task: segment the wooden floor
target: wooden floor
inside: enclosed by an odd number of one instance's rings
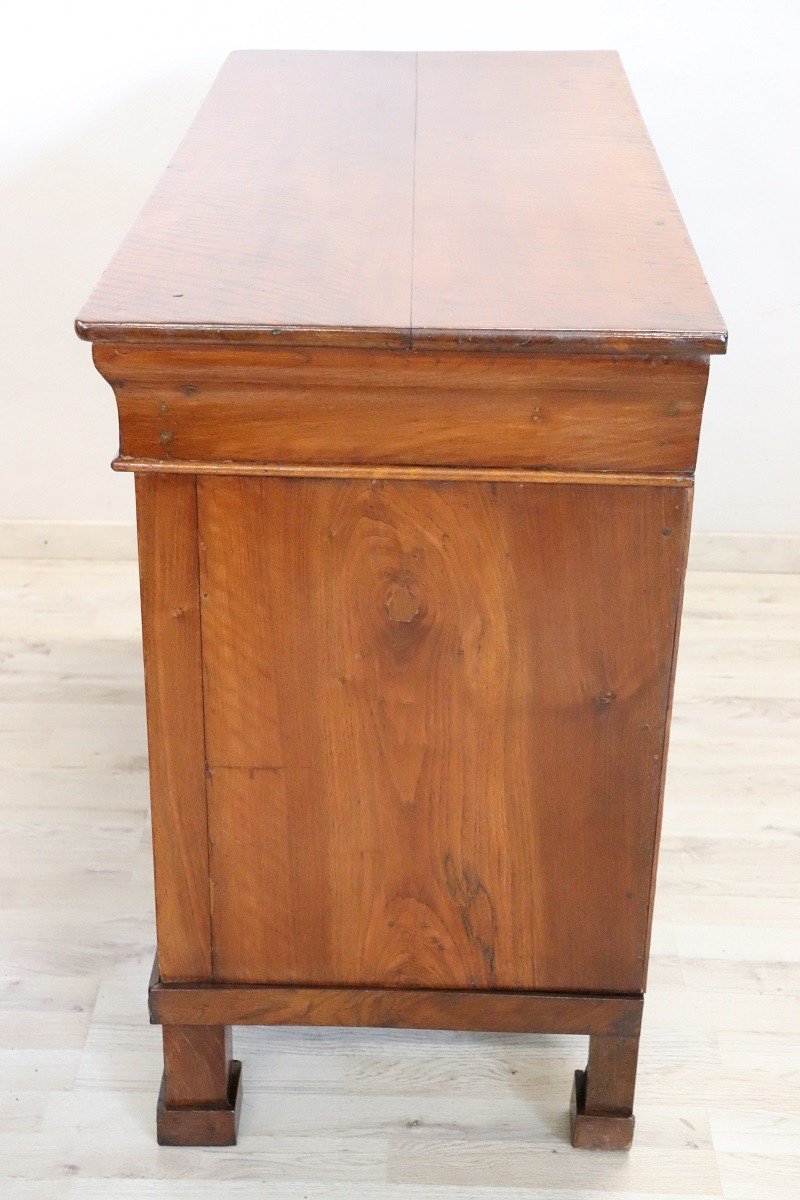
[[[645,1006],[634,1150],[628,1155],[575,1152],[568,1146],[566,1114],[572,1071],[586,1061],[583,1038],[356,1031],[247,1030],[235,1032],[236,1055],[244,1060],[245,1098],[239,1147],[225,1150],[160,1149],[155,1142],[155,1100],[161,1071],[159,1031],[147,1024],[145,992],[153,951],[144,718],[134,563],[0,561],[0,776],[2,840],[0,871],[0,1177],[2,1197],[156,1198],[338,1198],[408,1200],[705,1197],[749,1200],[800,1196],[800,576],[696,575],[690,577],[682,642],[648,1000]]]

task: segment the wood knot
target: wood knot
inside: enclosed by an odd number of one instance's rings
[[[420,611],[420,603],[416,596],[409,586],[405,584],[398,584],[390,591],[386,601],[386,606],[390,619],[397,623],[411,623]]]

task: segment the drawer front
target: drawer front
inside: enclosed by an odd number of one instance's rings
[[[643,983],[672,664],[691,495],[687,488],[574,484],[333,480],[198,477],[202,622],[214,972],[218,980],[345,985],[636,991]]]
[[[548,469],[593,472],[688,474],[694,469],[708,369],[707,361],[540,356],[375,351],[166,349],[97,345],[94,350],[96,364],[114,388],[118,400],[122,460],[188,464],[386,465]]]

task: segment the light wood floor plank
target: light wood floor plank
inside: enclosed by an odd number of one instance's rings
[[[158,1149],[153,1111],[161,1067],[158,1031],[147,1024],[145,992],[154,947],[136,568],[130,562],[4,561],[0,566],[0,955],[0,1194],[19,1200],[218,1200],[322,1200],[643,1200],[784,1200],[800,1190],[800,576],[690,574],[677,682],[664,831],[637,1097],[637,1134],[629,1156],[574,1152],[564,1139],[571,1071],[585,1062],[585,1039],[350,1030],[237,1030],[234,1049],[245,1061],[245,1100],[239,1146],[232,1150]]]

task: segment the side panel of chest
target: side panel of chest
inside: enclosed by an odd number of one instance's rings
[[[565,484],[206,477],[198,478],[204,676],[214,977],[220,980],[348,985],[638,991],[643,982],[663,752],[690,500],[688,488]]]

